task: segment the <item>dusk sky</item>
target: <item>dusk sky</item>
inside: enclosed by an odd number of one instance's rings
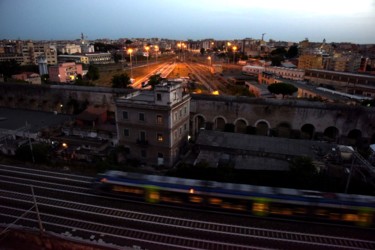
[[[60,40],[78,39],[82,31],[91,40],[102,38],[116,39],[121,38],[149,38],[154,37],[181,40],[191,39],[196,40],[211,38],[218,40],[228,40],[248,38],[260,39],[265,32],[265,40],[273,39],[277,41],[290,41],[299,42],[306,38],[314,42],[321,42],[324,38],[329,42],[375,43],[375,0],[256,0],[239,0],[235,1],[223,0],[111,0],[0,0],[0,39],[7,39]]]

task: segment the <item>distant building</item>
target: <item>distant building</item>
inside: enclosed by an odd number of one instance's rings
[[[19,74],[13,75],[12,74],[12,79],[24,81],[33,84],[41,84],[41,78],[39,74],[32,72],[24,72]]]
[[[23,58],[22,54],[9,54],[3,53],[5,54],[0,54],[0,62],[6,62],[14,60],[15,61],[20,65],[23,65]]]
[[[89,58],[87,56],[83,55],[58,55],[58,61],[61,62],[72,62],[85,64],[89,64]]]
[[[261,77],[263,77],[260,75],[264,72],[267,72],[279,77],[286,79],[295,80],[303,80],[304,78],[304,70],[297,69],[293,68],[284,67],[260,66],[247,65],[242,67],[242,73],[246,75]],[[260,79],[259,82],[263,82]]]
[[[305,54],[307,55],[301,55],[298,60],[298,69],[323,69],[323,56],[321,55],[309,54]]]
[[[321,86],[327,86],[335,89],[336,90],[340,90],[346,93],[360,95],[375,98],[375,76],[370,75],[358,74],[344,72],[340,72],[324,70],[316,70],[310,69],[305,71],[305,79],[314,85]]]
[[[91,64],[105,64],[114,63],[111,53],[88,53],[84,55],[88,58],[88,62]]]
[[[72,44],[66,44],[65,46],[61,48],[61,52],[64,54],[72,54],[81,53],[81,47],[80,45]]]
[[[74,82],[77,76],[78,75],[83,73],[81,64],[77,64],[73,62],[69,62],[71,63],[60,63],[56,65],[52,66],[49,67],[49,78],[51,82],[66,83]]]
[[[154,87],[155,91],[138,91],[117,99],[116,102],[116,113],[117,131],[119,144],[127,148],[127,159],[135,159],[145,164],[172,167],[177,161],[182,149],[187,145],[189,130],[190,96],[184,92],[180,82],[164,82]]]
[[[48,65],[53,65],[57,63],[57,51],[56,47],[50,44],[40,43],[34,43],[30,41],[23,45],[22,49],[23,61],[23,65],[37,65],[38,63],[38,59],[40,56],[44,56],[47,61]]]

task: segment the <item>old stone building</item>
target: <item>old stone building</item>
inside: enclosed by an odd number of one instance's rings
[[[116,117],[119,145],[123,145],[126,149],[128,159],[135,159],[145,164],[171,167],[177,161],[182,149],[188,143],[190,104],[190,96],[184,93],[180,83],[172,82],[165,82],[156,86],[154,91],[138,91],[127,95],[116,100]]]

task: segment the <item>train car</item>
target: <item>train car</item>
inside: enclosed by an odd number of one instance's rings
[[[269,216],[283,218],[290,218],[326,222],[331,221],[354,225],[375,227],[375,197],[371,196],[331,193],[325,193],[317,191],[270,187],[208,181],[153,175],[149,175],[118,171],[109,171],[98,176],[94,183],[95,190],[106,193],[126,196],[130,198],[143,200],[153,203],[161,203],[209,208],[210,209],[235,211],[260,216]]]

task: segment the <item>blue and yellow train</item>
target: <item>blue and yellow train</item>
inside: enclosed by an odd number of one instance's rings
[[[336,193],[326,193],[317,191],[270,187],[197,180],[163,176],[142,174],[118,171],[108,171],[99,175],[94,184],[94,189],[102,192],[122,195],[147,201],[153,203],[164,203],[185,206],[195,206],[216,209],[241,212],[258,216],[269,216],[327,222],[343,223],[347,224],[370,227],[375,227],[375,196],[370,196]]]

